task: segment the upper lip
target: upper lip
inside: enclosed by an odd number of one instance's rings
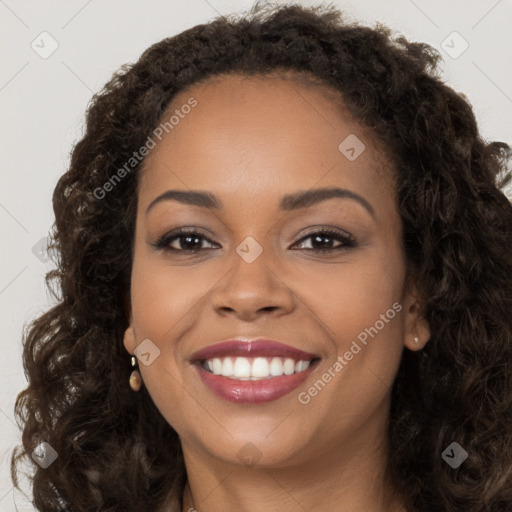
[[[305,361],[318,358],[316,354],[303,351],[286,344],[271,339],[261,338],[244,338],[244,340],[238,339],[230,339],[213,344],[193,353],[190,359],[192,363],[209,359],[231,356],[250,357],[260,357],[273,356],[291,358],[297,361],[301,360]]]

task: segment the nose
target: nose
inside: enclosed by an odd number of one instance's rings
[[[280,316],[292,312],[296,306],[292,292],[282,276],[274,269],[270,268],[264,251],[257,259],[250,263],[245,261],[237,255],[234,259],[233,267],[216,286],[212,297],[213,307],[218,314],[224,316],[232,315],[243,321],[253,321],[263,316]]]

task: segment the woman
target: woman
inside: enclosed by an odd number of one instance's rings
[[[289,511],[302,510],[503,512],[512,508],[512,206],[500,189],[508,179],[509,146],[481,139],[470,104],[437,77],[438,52],[426,45],[395,37],[383,26],[369,28],[346,22],[334,8],[289,6],[257,8],[241,19],[219,18],[151,46],[134,65],[123,67],[94,99],[87,113],[87,128],[54,192],[56,269],[47,276],[58,281],[59,303],[32,324],[24,344],[24,362],[30,385],[17,397],[16,412],[24,424],[23,447],[13,458],[13,479],[17,462],[27,455],[34,464],[34,505],[43,511]]]

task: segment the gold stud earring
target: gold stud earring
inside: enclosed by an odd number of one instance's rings
[[[135,369],[132,371],[129,380],[130,387],[131,387],[133,391],[139,391],[141,387],[142,383],[142,380],[140,374],[138,370]],[[131,364],[133,368],[137,367],[136,366],[136,359],[133,355],[131,359]]]

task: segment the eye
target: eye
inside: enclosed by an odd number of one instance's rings
[[[299,248],[308,250],[314,252],[330,252],[348,249],[356,246],[356,241],[354,237],[348,233],[329,229],[323,229],[311,233],[304,237],[294,245],[300,244]],[[306,240],[311,240],[310,247],[306,247],[307,243]],[[338,246],[332,246],[336,241],[338,242]]]
[[[202,251],[203,249],[202,243],[204,241],[215,246],[215,244],[201,233],[199,231],[180,228],[179,230],[163,235],[156,243],[152,244],[155,248],[168,251],[179,252],[185,252],[192,253]]]

